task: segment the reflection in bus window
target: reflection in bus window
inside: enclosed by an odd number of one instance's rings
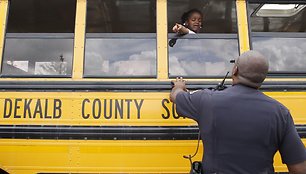
[[[305,59],[306,52],[305,47],[306,49],[306,38],[284,38],[280,37],[253,37],[253,46],[254,50],[258,50],[262,53],[269,58],[269,71],[272,72],[306,72],[306,57]]]
[[[203,14],[202,25],[198,34],[190,35],[185,35],[169,34],[169,45],[168,49],[169,55],[169,68],[170,76],[175,76],[182,75],[190,77],[217,76],[222,76],[231,69],[229,64],[229,60],[238,56],[237,22],[235,1],[222,0],[218,1],[208,0],[183,0],[179,1],[173,0],[168,0],[168,32],[173,33],[172,29],[174,24],[181,21],[182,15],[191,9],[197,9]]]
[[[217,39],[219,38],[211,39],[201,39],[194,37],[196,38],[182,39],[179,40],[174,47],[169,48],[169,62],[170,76],[175,76],[180,75],[193,77],[210,76],[223,76],[226,72],[231,70],[231,65],[229,64],[229,60],[238,56],[238,46],[236,38],[230,39]]]
[[[68,72],[71,72],[72,67],[72,55],[73,43],[73,39],[48,39],[47,41],[44,39],[28,39],[20,38],[16,39],[12,38],[6,40],[5,58],[3,66],[3,74],[10,75],[64,75],[68,75]],[[17,49],[19,51],[13,51]],[[15,48],[11,49],[8,48]]]
[[[9,6],[8,22],[6,36],[4,54],[2,66],[2,75],[16,76],[34,76],[38,75],[49,76],[70,76],[72,69],[73,42],[74,32],[74,25],[76,9],[76,0],[68,0],[64,1],[60,0],[45,1],[37,0],[11,0]]]
[[[155,39],[128,39],[130,38],[113,39],[87,38],[86,48],[86,63],[85,74],[88,76],[95,76],[99,75],[104,76],[151,76],[156,74],[156,50],[152,50],[156,44]]]
[[[269,73],[305,73],[306,71],[305,67],[306,63],[305,54],[306,56],[306,23],[305,25],[306,17],[306,9],[304,4],[249,4],[249,13],[251,21],[252,37],[252,45],[254,50],[257,50],[269,58],[270,66]]]
[[[85,61],[84,77],[156,77],[156,30],[156,0],[88,0],[87,9],[87,15]]]

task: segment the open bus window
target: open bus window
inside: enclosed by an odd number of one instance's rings
[[[4,55],[2,65],[2,76],[32,76],[36,77],[41,76],[71,76],[72,69],[73,43],[75,19],[76,7],[76,0],[51,0],[10,0],[9,7],[8,21],[7,25]]]
[[[266,4],[250,3],[248,6],[248,12],[250,17],[252,36],[251,40],[253,49],[260,51],[264,55],[268,57],[270,65],[269,73],[270,75],[289,74],[305,74],[306,72],[305,64],[306,66],[306,22],[306,4]]]
[[[193,77],[217,77],[224,76],[226,72],[231,70],[231,65],[229,64],[229,60],[238,56],[239,55],[237,31],[237,18],[235,1],[231,0],[179,0],[181,1],[173,0],[168,0],[168,21],[169,45],[168,49],[169,55],[169,67],[170,77],[180,76]],[[201,20],[201,24],[196,23],[195,25],[199,25],[199,29],[195,31],[195,30],[188,26],[188,21],[187,22],[182,19],[184,13],[195,9],[201,12],[202,19]],[[172,29],[176,23],[183,25],[191,30],[190,34],[183,35],[174,33]],[[190,20],[193,20],[191,16]],[[187,15],[186,14],[188,20],[188,14]]]
[[[156,0],[87,0],[86,40],[84,76],[87,77],[156,77]]]

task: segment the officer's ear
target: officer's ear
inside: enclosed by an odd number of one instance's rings
[[[237,76],[238,74],[238,66],[236,64],[233,68],[232,73],[232,75]]]

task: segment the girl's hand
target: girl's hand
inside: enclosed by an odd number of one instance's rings
[[[174,32],[181,35],[188,34],[189,32],[189,30],[184,26],[180,24],[176,23],[173,28],[172,31],[173,29],[173,33]]]

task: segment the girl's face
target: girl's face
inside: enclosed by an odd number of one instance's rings
[[[201,14],[200,14],[196,12],[192,13],[186,22],[186,26],[190,29],[197,33],[200,31],[202,24],[202,18]]]

